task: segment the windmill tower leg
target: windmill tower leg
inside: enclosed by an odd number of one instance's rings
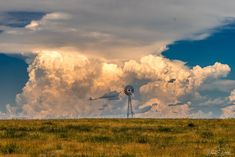
[[[130,99],[130,110],[132,118],[133,118],[134,114],[133,109],[131,98]]]
[[[128,103],[127,114],[127,118],[129,118],[129,116],[130,110],[129,112],[130,108],[130,99],[131,99],[129,95],[128,97]]]
[[[127,117],[128,119],[130,114],[133,119],[134,114],[132,105],[131,96],[128,96],[128,106],[127,113]]]

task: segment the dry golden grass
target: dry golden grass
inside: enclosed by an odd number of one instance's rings
[[[156,119],[83,119],[79,120],[0,120],[0,156],[30,156],[34,157],[39,156],[54,156],[95,157],[153,157],[157,156],[164,157],[200,157],[235,156],[235,120],[200,120],[180,119],[176,120]]]

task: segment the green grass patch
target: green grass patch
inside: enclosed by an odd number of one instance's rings
[[[195,157],[199,156],[206,157],[211,157],[224,156],[231,157],[235,156],[235,119],[217,120],[207,120],[179,119],[175,120],[171,119],[81,119],[79,120],[0,120],[0,156],[59,156],[108,157],[153,157],[157,156],[164,157]]]

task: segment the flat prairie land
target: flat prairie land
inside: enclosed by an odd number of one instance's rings
[[[69,156],[76,157],[163,157],[220,157],[222,156],[235,157],[235,119],[218,120],[214,120],[168,119],[92,119],[64,120],[0,120],[0,156],[11,156],[54,157],[60,156],[65,157]]]

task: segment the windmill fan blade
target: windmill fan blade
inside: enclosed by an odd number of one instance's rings
[[[107,93],[100,97],[98,98],[101,99],[114,100],[119,100],[119,97],[120,93],[116,91],[112,91],[108,93]]]

